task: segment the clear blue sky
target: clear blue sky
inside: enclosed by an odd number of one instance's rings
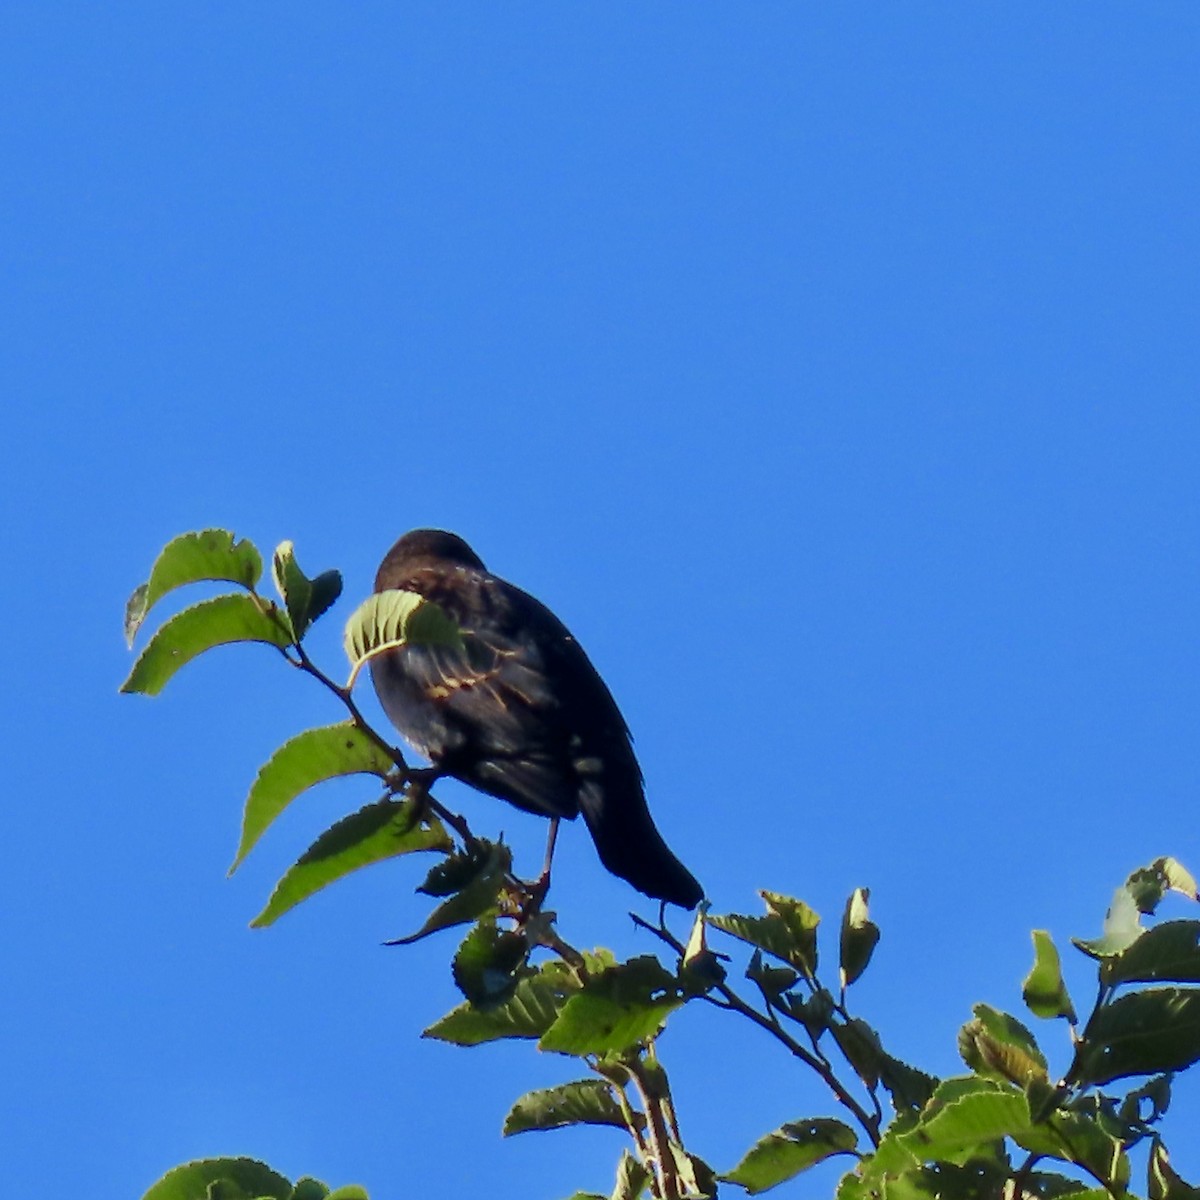
[[[884,939],[857,1002],[897,1052],[946,1074],[958,1069],[953,1035],[978,1000],[1017,1010],[1032,927],[1090,936],[1127,870],[1166,852],[1199,869],[1200,695],[1198,168],[1200,9],[1190,3],[815,5],[16,4],[0,18],[3,473],[7,866],[0,879],[6,1189],[14,1195],[134,1198],[165,1168],[193,1156],[235,1152],[393,1196],[536,1198],[609,1187],[620,1138],[597,1131],[499,1140],[500,1118],[519,1092],[571,1077],[572,1065],[519,1047],[458,1051],[416,1036],[454,1002],[447,939],[405,950],[378,946],[419,923],[418,867],[388,863],[336,887],[261,933],[246,929],[280,873],[326,824],[371,796],[335,786],[299,802],[228,882],[244,791],[264,757],[291,732],[338,718],[328,699],[261,649],[230,649],[193,665],[155,702],[115,693],[130,663],[119,633],[123,601],[172,534],[222,524],[269,547],[291,537],[306,568],[342,568],[349,596],[313,639],[340,672],[339,629],[393,538],[413,525],[447,526],[566,619],[609,681],[633,727],[659,824],[723,910],[754,910],[758,886],[800,894],[835,924],[848,890],[869,884]],[[776,1124],[831,1109],[823,1092],[755,1035],[716,1013],[685,1017],[662,1045],[689,1140],[721,1169]],[[571,941],[649,951],[624,914],[640,897],[601,871],[582,828],[562,838],[554,900]],[[450,789],[444,795],[536,869],[544,828],[498,803]],[[1176,1129],[1194,1128],[1200,1085],[1181,1087]],[[1176,1136],[1175,1166],[1200,1177],[1200,1150]],[[827,1195],[830,1175],[789,1194]]]

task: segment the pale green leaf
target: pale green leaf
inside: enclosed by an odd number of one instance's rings
[[[1022,995],[1026,1004],[1036,1016],[1044,1018],[1064,1017],[1073,1025],[1076,1020],[1076,1015],[1062,977],[1059,954],[1048,932],[1043,930],[1033,930],[1032,935],[1035,952],[1035,962],[1023,984]]]
[[[395,649],[408,644],[461,646],[461,635],[457,625],[438,605],[413,592],[398,590],[388,590],[371,595],[351,616],[346,626],[344,640],[346,653],[355,671],[373,655],[387,649]]]

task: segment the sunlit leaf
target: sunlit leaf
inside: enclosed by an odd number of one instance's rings
[[[853,1130],[839,1121],[827,1117],[787,1123],[758,1141],[729,1173],[721,1176],[724,1180],[738,1184],[752,1194],[757,1194],[796,1176],[810,1167],[833,1156],[853,1151],[857,1144],[857,1136]]]
[[[935,1092],[927,1112],[913,1131],[901,1138],[915,1155],[927,1159],[947,1157],[959,1151],[982,1147],[1001,1138],[1021,1132],[1031,1123],[1025,1095],[1015,1088],[985,1079],[974,1080],[975,1086],[965,1090],[957,1081],[945,1081]]]
[[[650,1172],[628,1150],[624,1150],[618,1165],[614,1189],[610,1196],[610,1200],[639,1200],[645,1193],[650,1180]]]
[[[119,691],[126,693],[158,694],[176,671],[201,653],[216,646],[238,642],[259,642],[281,647],[289,646],[292,641],[285,616],[272,605],[247,594],[227,594],[203,601],[180,612],[158,630],[142,652]]]
[[[1121,997],[1100,1007],[1089,1021],[1076,1057],[1076,1080],[1085,1084],[1101,1084],[1129,1075],[1153,1074],[1184,1069],[1200,1059],[1200,990],[1169,987],[1149,989]]]
[[[1022,995],[1026,1004],[1035,1015],[1044,1018],[1064,1017],[1074,1025],[1076,1015],[1062,978],[1060,956],[1048,932],[1043,930],[1033,930],[1032,935],[1035,952],[1034,964],[1023,984]]]
[[[431,817],[419,821],[411,801],[384,799],[363,808],[338,822],[319,837],[279,881],[263,911],[250,923],[257,928],[267,926],[305,899],[353,871],[387,859],[420,851],[449,849],[452,843],[441,823]]]
[[[384,777],[394,765],[390,756],[351,721],[337,724],[308,730],[291,739],[278,749],[260,770],[252,786],[245,805],[240,843],[230,873],[236,869],[269,826],[295,797],[319,782],[359,772]]]
[[[172,540],[160,553],[152,568],[149,579],[135,590],[126,606],[125,631],[127,642],[131,645],[149,609],[172,589],[194,582],[205,581],[225,581],[239,584],[252,590],[261,576],[262,562],[256,547],[247,539],[237,541],[232,533],[217,528],[183,534]]]
[[[1160,1137],[1156,1136],[1153,1141],[1148,1164],[1148,1190],[1149,1200],[1200,1200],[1200,1189],[1189,1184],[1181,1178],[1171,1165],[1167,1150]]]
[[[621,1108],[614,1097],[612,1086],[601,1079],[584,1079],[549,1088],[529,1092],[519,1098],[506,1116],[503,1127],[503,1136],[510,1136],[521,1132],[552,1129],[578,1124],[613,1126],[624,1129],[625,1123]]]
[[[843,916],[840,934],[840,982],[843,989],[854,983],[866,969],[880,937],[879,928],[869,918],[868,904],[870,891],[865,888],[856,888],[848,899]]]
[[[1073,943],[1085,953],[1094,958],[1101,959],[1117,955],[1129,947],[1142,933],[1138,902],[1127,885],[1117,889],[1106,914],[1102,936],[1098,939],[1084,940],[1073,938]]]
[[[231,1194],[240,1194],[250,1198],[269,1197],[273,1200],[288,1200],[293,1190],[291,1182],[261,1162],[247,1158],[214,1158],[190,1162],[177,1167],[168,1172],[145,1193],[142,1200],[209,1200],[210,1190],[225,1185]]]
[[[334,604],[342,592],[342,577],[336,570],[326,571],[314,579],[309,579],[296,562],[293,543],[285,540],[275,551],[272,562],[273,579],[289,615],[296,640],[302,639],[312,623]]]
[[[686,1000],[675,977],[667,972],[653,956],[642,956],[606,970],[588,980],[583,990],[570,997],[552,1025],[541,1038],[540,1049],[575,1055],[598,1054],[617,1054],[655,1035],[666,1017]]]
[[[387,590],[374,594],[353,613],[346,625],[344,643],[347,655],[355,669],[376,653],[387,648],[398,648],[406,644],[461,646],[461,636],[457,624],[436,604],[413,592],[398,590]]]

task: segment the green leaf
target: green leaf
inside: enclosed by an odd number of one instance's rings
[[[897,1112],[922,1109],[932,1096],[940,1082],[938,1078],[914,1067],[884,1052],[880,1058],[878,1066],[879,1080],[890,1094],[893,1106]]]
[[[157,695],[178,669],[203,652],[216,646],[244,641],[259,642],[286,648],[292,642],[285,617],[274,606],[249,595],[227,594],[201,602],[180,612],[159,629],[138,658],[129,676],[121,686],[120,692]]]
[[[650,1181],[650,1172],[628,1150],[624,1150],[617,1169],[615,1186],[609,1200],[639,1200],[644,1195],[647,1185]]]
[[[604,1080],[584,1079],[541,1090],[530,1091],[517,1100],[506,1116],[503,1127],[503,1135],[508,1136],[527,1131],[554,1129],[577,1124],[612,1126],[626,1128],[621,1108],[614,1097],[612,1086]]]
[[[982,1003],[974,1006],[975,1018],[964,1025],[958,1034],[958,1048],[965,1062],[972,1070],[985,1077],[1008,1080],[1023,1087],[1035,1080],[1046,1080],[1048,1076],[1047,1063],[1030,1030],[1014,1017]]]
[[[711,1167],[703,1160],[672,1141],[669,1146],[675,1167],[676,1175],[680,1182],[683,1194],[696,1200],[714,1200],[717,1193],[717,1176]]]
[[[262,562],[256,547],[248,540],[237,541],[232,533],[219,529],[186,533],[175,538],[161,551],[152,568],[149,579],[135,590],[127,604],[125,618],[125,636],[130,647],[149,609],[171,590],[197,581],[224,581],[238,584],[252,590],[261,576]]]
[[[844,1024],[831,1022],[828,1027],[844,1056],[869,1090],[873,1091],[879,1083],[883,1060],[885,1056],[878,1033],[865,1021],[860,1018],[855,1018]]]
[[[234,872],[268,827],[297,795],[325,780],[356,773],[365,773],[385,777],[394,766],[391,757],[351,721],[304,731],[278,749],[260,770],[248,795],[244,811],[240,843],[229,874]]]
[[[370,1200],[366,1189],[359,1185],[346,1185],[331,1192],[326,1200]]]
[[[343,585],[340,573],[335,570],[325,572],[312,581],[299,568],[294,555],[294,547],[292,541],[283,541],[275,551],[272,564],[273,578],[291,621],[296,641],[301,640],[313,622],[331,607],[341,595]]]
[[[1032,935],[1035,952],[1035,962],[1023,984],[1022,995],[1026,1004],[1036,1016],[1044,1018],[1064,1017],[1073,1025],[1076,1021],[1076,1014],[1063,981],[1059,954],[1048,932],[1043,930],[1033,930]]]
[[[1107,1134],[1092,1116],[1059,1110],[1043,1122],[1012,1134],[1013,1140],[1024,1149],[1040,1156],[1055,1157],[1080,1166],[1121,1189],[1128,1184],[1130,1177],[1130,1164],[1120,1139]]]
[[[265,908],[250,924],[255,928],[268,926],[303,900],[353,871],[387,859],[420,851],[447,850],[452,844],[441,823],[432,817],[419,821],[416,807],[408,800],[384,799],[363,808],[338,822],[322,834],[285,874],[276,886]]]
[[[1073,943],[1086,954],[1099,960],[1119,954],[1129,947],[1142,933],[1138,901],[1127,885],[1117,889],[1106,915],[1102,936],[1098,939],[1084,940],[1072,938]]]
[[[222,1196],[245,1198],[270,1197],[274,1200],[288,1200],[292,1191],[291,1182],[261,1162],[247,1158],[231,1158],[227,1157],[193,1161],[170,1170],[144,1194],[143,1200],[208,1200],[213,1185],[225,1185]]]
[[[765,964],[760,950],[756,947],[744,975],[758,986],[764,997],[770,1004],[777,1005],[783,995],[799,980],[800,976],[796,970],[789,966],[776,967]]]
[[[1171,1167],[1167,1149],[1159,1137],[1155,1136],[1151,1149],[1148,1167],[1148,1192],[1149,1200],[1200,1200],[1200,1189],[1185,1182]]]
[[[1200,982],[1200,920],[1178,920],[1163,923],[1147,930],[1122,953],[1106,963],[1105,982],[1111,985],[1127,982]]]
[[[569,998],[553,1024],[542,1037],[539,1045],[541,1049],[579,1056],[590,1054],[618,1054],[654,1036],[668,1015],[685,1002],[676,977],[668,973],[653,956],[643,956],[609,968],[589,980],[582,990]]]
[[[1141,913],[1153,914],[1167,890],[1175,890],[1195,901],[1197,897],[1197,883],[1189,872],[1174,858],[1161,857],[1148,867],[1135,870],[1128,878],[1125,887],[1135,901]]]
[[[479,1008],[495,1007],[509,998],[514,992],[531,948],[523,931],[499,930],[493,918],[479,921],[460,946],[452,962],[452,972],[455,983],[468,1002]]]
[[[413,592],[398,590],[388,590],[371,595],[351,616],[345,629],[344,642],[347,655],[356,671],[369,657],[386,649],[398,648],[406,644],[462,646],[461,637],[457,624],[436,604]]]
[[[824,1118],[815,1118],[786,1124],[758,1141],[729,1173],[720,1177],[726,1181],[738,1184],[752,1194],[758,1194],[792,1178],[814,1165],[835,1155],[853,1152],[857,1145],[857,1137],[854,1131],[840,1121]]]
[[[553,960],[519,981],[512,997],[494,1009],[482,1010],[464,1003],[426,1029],[421,1036],[464,1046],[475,1045],[502,1039],[540,1038],[552,1025],[568,999],[580,990],[582,983],[573,969],[562,960]],[[599,951],[592,955],[585,955],[590,970],[598,971],[614,962],[610,951]]]
[[[1015,1088],[979,1078],[968,1091],[956,1080],[945,1081],[936,1091],[927,1112],[916,1127],[901,1139],[916,1157],[926,1160],[944,1158],[962,1151],[974,1152],[999,1139],[1022,1132],[1031,1124],[1026,1097]]]
[[[297,1181],[288,1200],[328,1200],[330,1190],[325,1184],[315,1179],[306,1177]]]
[[[1120,1077],[1182,1070],[1200,1059],[1200,990],[1181,988],[1155,988],[1124,996],[1098,1008],[1089,1022],[1077,1051],[1074,1079],[1081,1084],[1104,1084]]]
[[[788,963],[809,978],[815,977],[817,965],[816,932],[820,917],[801,901],[768,891],[760,891],[768,910],[768,916],[758,917],[735,914],[708,917],[709,924]]]
[[[869,889],[857,887],[848,899],[843,916],[840,934],[840,983],[843,990],[857,980],[866,969],[880,937],[879,927],[870,921],[868,909]]]
[[[510,847],[501,842],[493,843],[480,839],[476,845],[483,852],[476,860],[478,865],[468,882],[455,894],[435,908],[419,929],[411,935],[389,940],[387,945],[404,945],[411,944],[439,930],[470,922],[486,914],[495,914],[498,909],[498,897],[509,881],[512,859]]]

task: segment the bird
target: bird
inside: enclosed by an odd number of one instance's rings
[[[705,897],[703,887],[667,846],[651,817],[629,729],[610,691],[578,641],[551,610],[523,590],[489,572],[467,542],[452,532],[419,528],[403,535],[386,554],[376,574],[375,591],[401,590],[416,593],[439,606],[459,627],[458,645],[409,643],[380,653],[369,663],[374,687],[385,714],[407,741],[431,762],[437,775],[447,775],[522,809],[551,819],[543,886],[548,886],[550,862],[559,821],[582,815],[604,867],[647,896],[691,910]]]

